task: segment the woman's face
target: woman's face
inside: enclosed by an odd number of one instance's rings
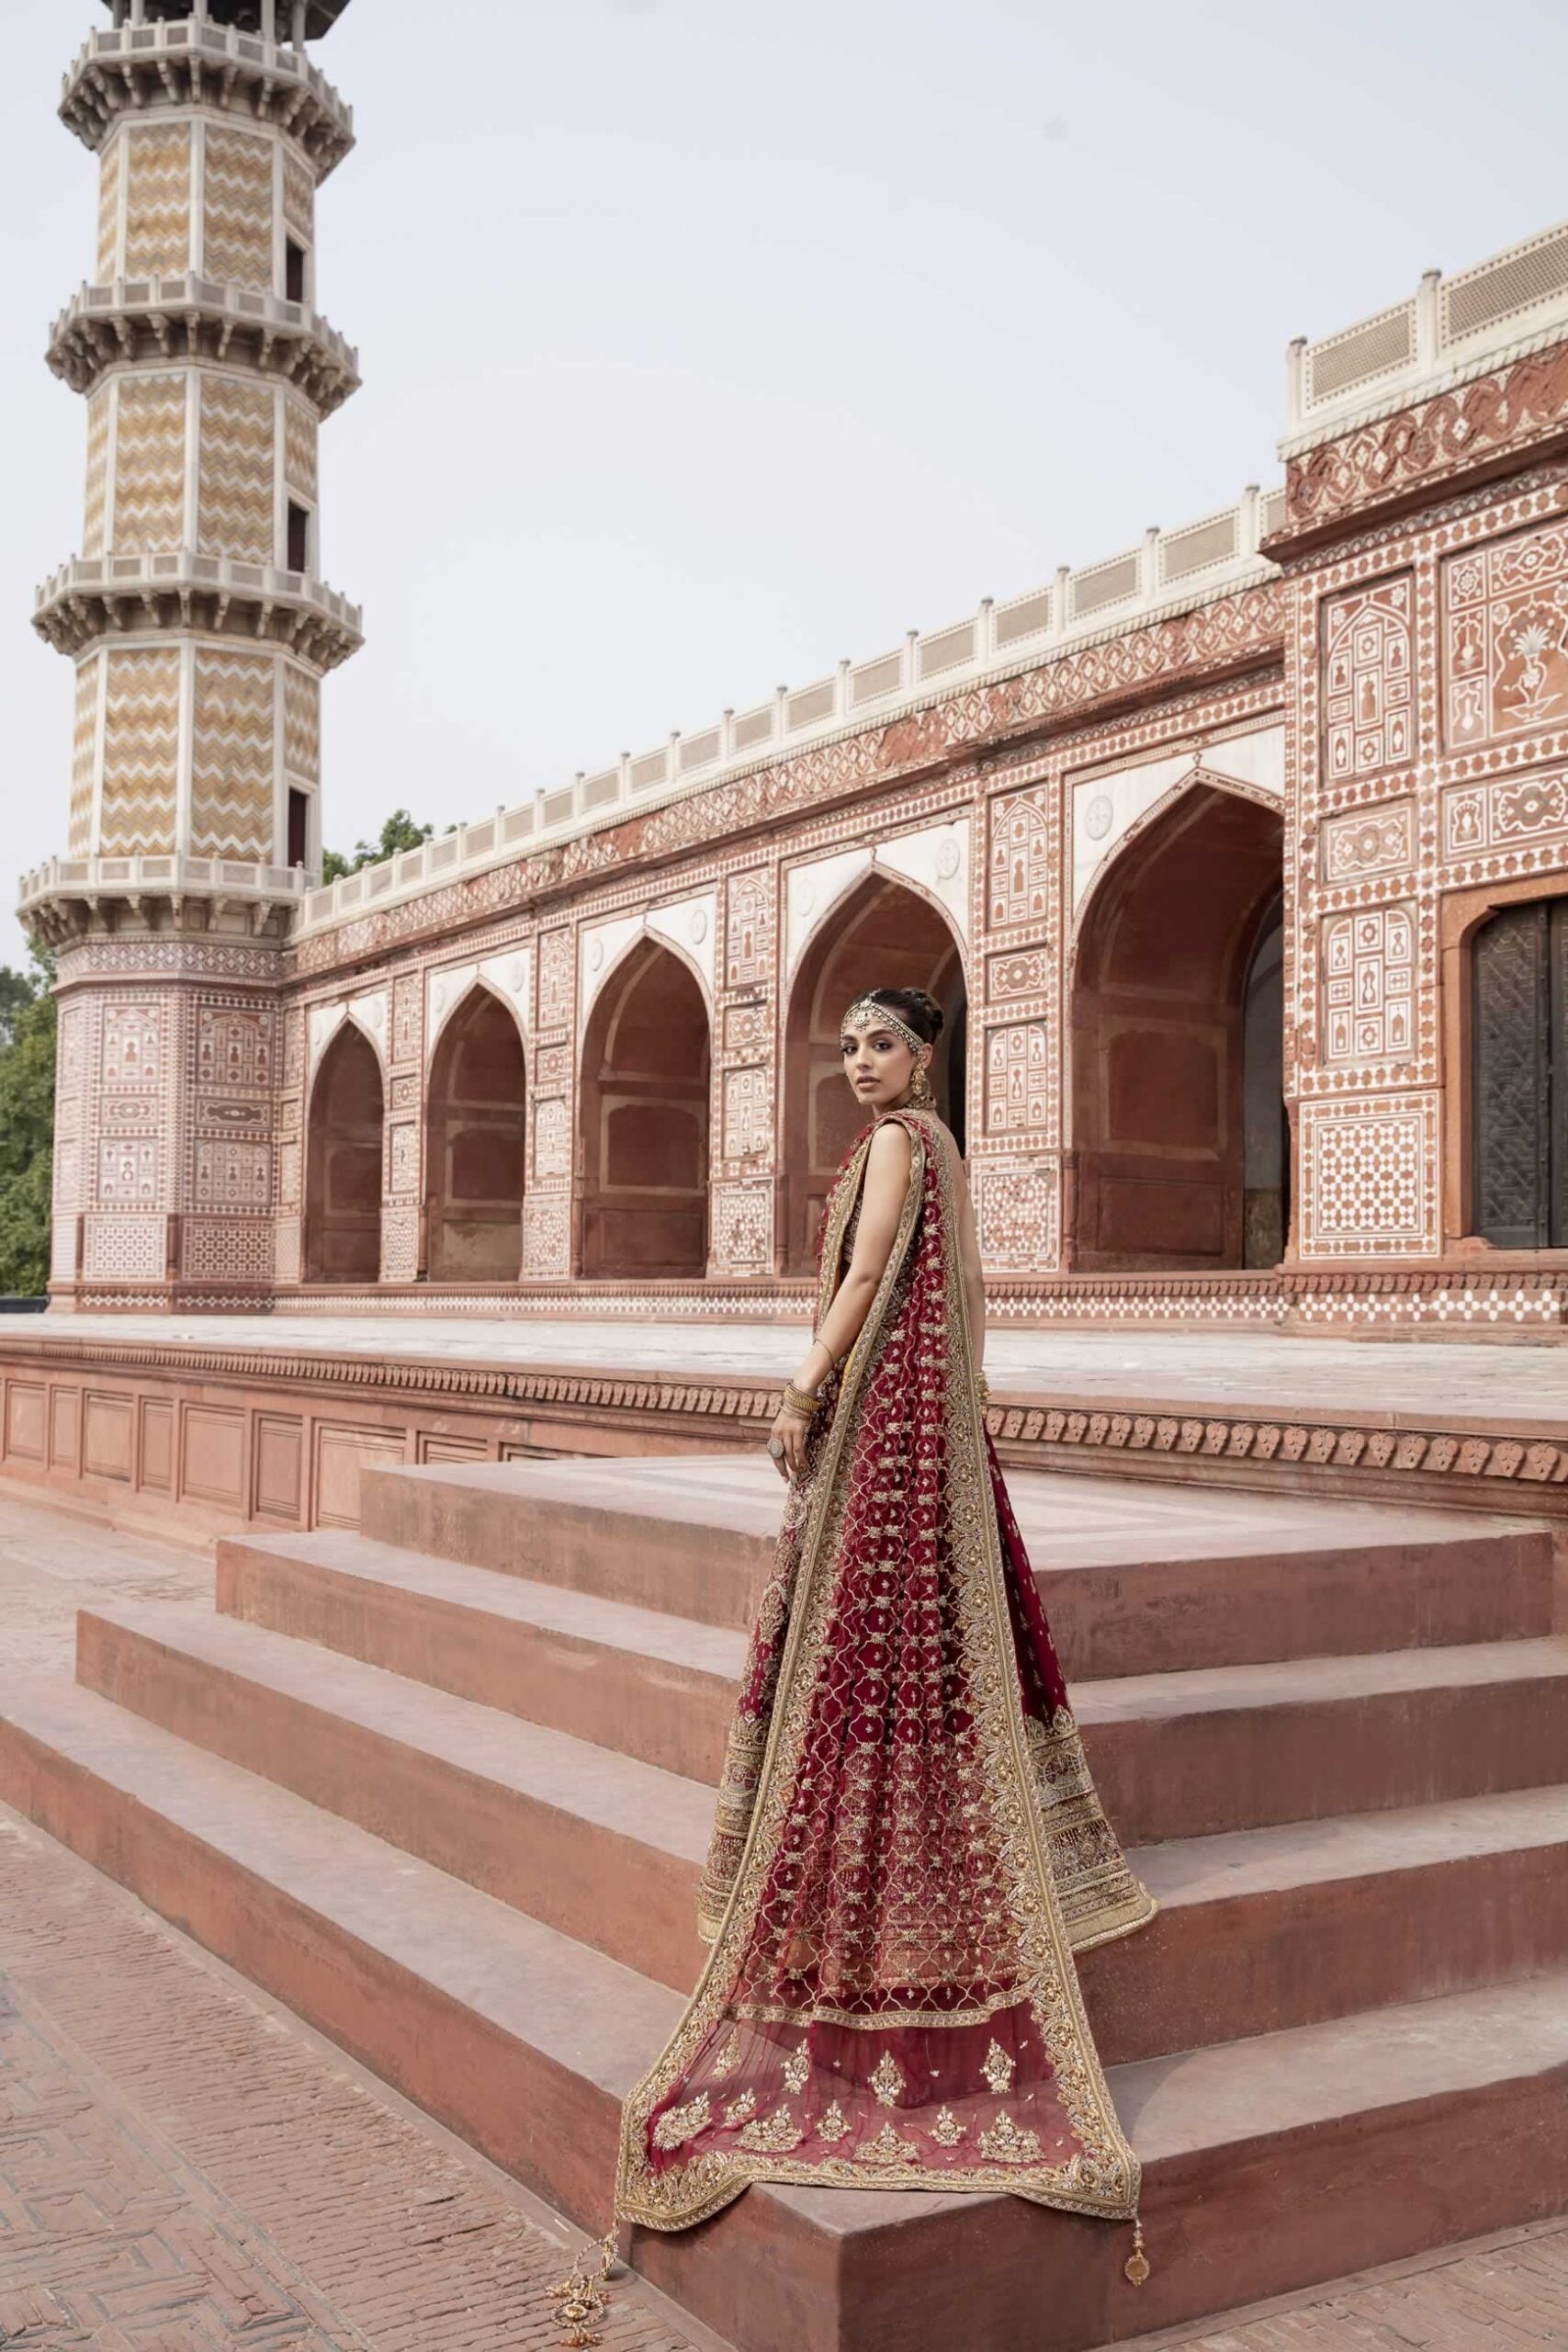
[[[897,1106],[907,1099],[918,1062],[929,1062],[929,1053],[918,1057],[894,1030],[874,1021],[863,1025],[844,1025],[840,1038],[844,1071],[859,1102],[875,1111]]]

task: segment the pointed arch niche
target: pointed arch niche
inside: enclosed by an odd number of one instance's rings
[[[872,871],[829,909],[803,955],[791,986],[785,1028],[784,1165],[786,1272],[796,1275],[812,1272],[821,1216],[832,1178],[865,1117],[845,1080],[839,1046],[840,1018],[857,996],[876,986],[925,988],[942,1005],[946,1018],[931,1069],[937,1107],[964,1148],[966,997],[960,945],[946,919],[925,895],[882,873]]]
[[[1067,1216],[1078,1270],[1214,1270],[1278,1263],[1289,1219],[1280,1068],[1283,1018],[1280,939],[1283,820],[1272,808],[1206,784],[1193,784],[1134,835],[1097,884],[1078,935],[1071,992],[1072,1101],[1076,1179]]]
[[[323,1051],[311,1089],[308,1123],[304,1271],[307,1281],[377,1283],[380,1271],[384,1092],[380,1061],[370,1039],[355,1021],[344,1019]]]
[[[525,1069],[522,1038],[513,1012],[488,988],[476,984],[449,1015],[436,1041],[426,1092],[426,1226],[429,1278],[443,1282],[513,1283],[521,1271],[525,1153]]]
[[[711,1046],[707,1003],[694,973],[677,953],[649,936],[638,940],[601,987],[587,1024],[582,1060],[579,1271],[586,1277],[702,1277],[707,1258],[707,1185]]]

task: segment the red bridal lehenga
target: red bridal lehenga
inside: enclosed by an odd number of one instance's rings
[[[1131,1873],[1097,1799],[1036,1589],[986,1430],[967,1323],[954,1201],[962,1173],[953,1136],[929,1112],[897,1111],[915,1146],[902,1221],[866,1325],[811,1427],[803,1474],[788,1494],[775,1568],[762,1599],[734,1723],[698,1911],[710,1958],[678,2029],[624,2108],[617,2212],[659,2231],[694,2225],[757,2181],[908,2188],[1003,2188],[1051,2206],[1121,2220],[1136,2215],[1140,2169],[1113,2109],[1080,1996],[1074,1953],[1141,1926],[1156,1905]],[[839,1281],[865,1166],[870,1130],[840,1170],[824,1227],[818,1318]]]

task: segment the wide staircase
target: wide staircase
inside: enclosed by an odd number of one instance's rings
[[[1084,1989],[1121,2115],[1144,2158],[1151,2281],[1136,2291],[1121,2276],[1128,2233],[1007,2198],[760,2188],[692,2233],[637,2238],[637,2266],[724,2339],[748,2352],[1013,2352],[1095,2346],[1568,2207],[1568,1640],[1553,1637],[1551,1532],[1537,1523],[1021,1476],[1013,1490],[1107,1807],[1164,1908],[1148,1930],[1085,1957]],[[620,2098],[671,2029],[699,1963],[693,1905],[746,1625],[771,1551],[780,1494],[768,1464],[750,1460],[446,1465],[366,1475],[361,1532],[271,1535],[220,1544],[217,1613],[162,1604],[83,1612],[76,1681],[17,1675],[0,1694],[0,1794],[145,1898],[588,2228],[607,2222]]]

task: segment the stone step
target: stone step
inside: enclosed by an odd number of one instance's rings
[[[1125,1842],[1146,1843],[1280,1822],[1408,1806],[1568,1780],[1568,1640],[1546,1638],[1226,1667],[1076,1683],[1071,1697],[1108,1812]],[[350,1536],[316,1534],[226,1542],[220,1552],[220,1607],[490,1703],[513,1706],[557,1727],[716,1785],[744,1645],[741,1636],[627,1605],[437,1561]]]
[[[1070,1679],[1544,1634],[1552,1628],[1551,1532],[1539,1522],[1269,1497],[1265,1506],[1245,1495],[1053,1475],[1015,1474],[1009,1488]],[[767,1463],[750,1455],[696,1462],[457,1464],[367,1471],[362,1487],[362,1532],[384,1543],[468,1566],[517,1575],[721,1627],[748,1630],[773,1555],[780,1511],[780,1482]]]
[[[78,1672],[84,1684],[205,1750],[244,1767],[678,1990],[694,1984],[701,1958],[692,1919],[713,1814],[711,1789],[375,1668],[202,1611],[158,1605],[82,1612]],[[1568,1788],[1145,1848],[1134,1858],[1165,1907],[1148,1930],[1084,1958],[1083,1977],[1107,2063],[1178,2050],[1568,1963]]]
[[[1125,1843],[1138,1845],[1282,1823],[1427,1804],[1568,1781],[1568,1639],[1539,1639],[1253,1665],[1081,1683],[1071,1695],[1105,1811]]]
[[[637,2267],[740,2352],[1038,2351],[1044,2310],[1055,2352],[1075,2352],[1549,2214],[1568,2204],[1568,1980],[1561,1975],[1419,2002],[1112,2071],[1113,2096],[1145,2165],[1144,2211],[1154,2275],[1136,2294],[1120,2278],[1127,2233],[1003,2197],[753,2188],[711,2226],[667,2238],[637,2233]],[[0,1796],[96,1862],[557,2205],[596,2232],[607,2222],[618,2101],[675,2020],[678,1996],[238,1767],[204,1757],[168,1733],[54,1677],[15,1675],[0,1709]]]
[[[744,1634],[555,1585],[460,1565],[343,1532],[222,1540],[217,1548],[218,1610],[575,1736],[716,1787],[720,1778],[727,1729],[748,1645]]]
[[[694,1984],[703,1958],[694,1921],[695,1889],[713,1819],[712,1791],[626,1756],[200,1608],[155,1604],[78,1613],[77,1679],[85,1687],[206,1752],[243,1767],[549,1925],[681,1990]]]

